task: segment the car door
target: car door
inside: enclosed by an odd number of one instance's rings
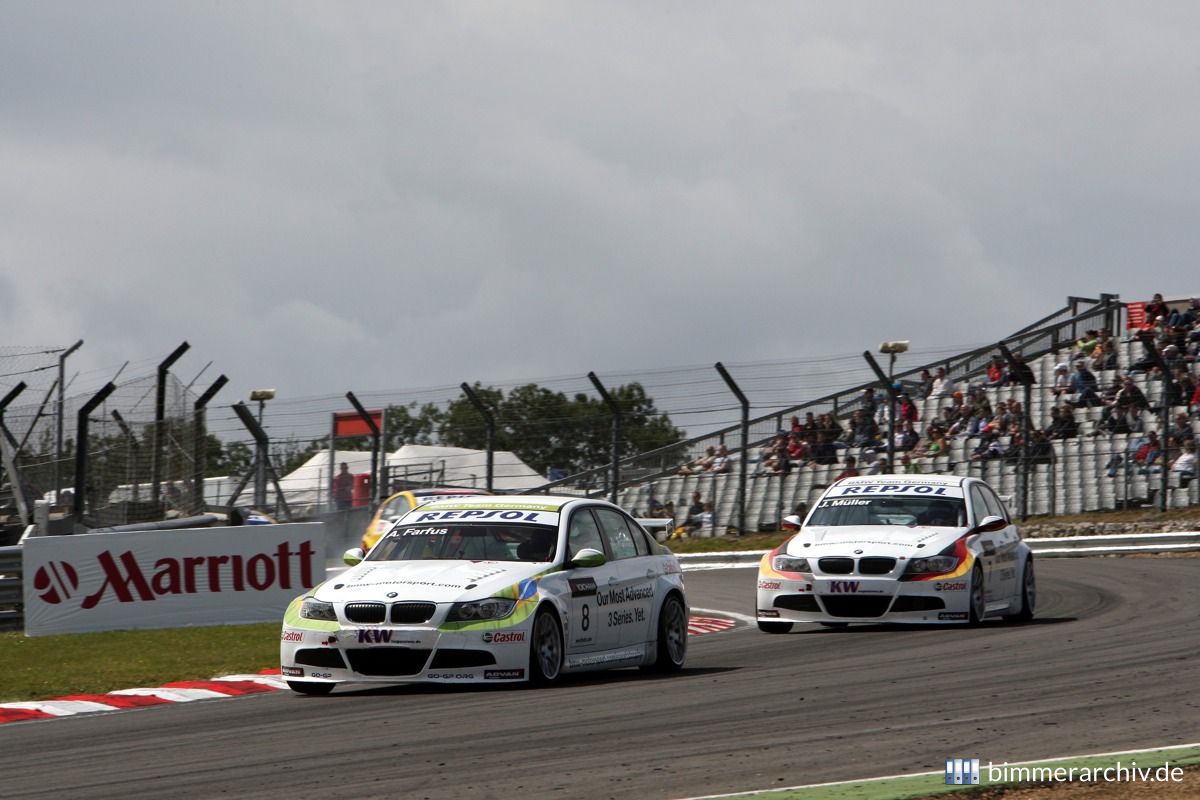
[[[649,639],[656,579],[656,563],[649,556],[646,540],[633,529],[634,523],[617,509],[600,507],[594,511],[616,567],[609,581],[607,594],[601,586],[601,598],[607,601],[604,606],[604,622],[616,630],[619,644],[623,647],[644,643]]]
[[[999,579],[996,570],[997,557],[999,550],[998,541],[1000,532],[986,532],[978,534],[977,550],[984,575],[985,604],[1007,596],[999,591]],[[974,524],[978,525],[990,512],[980,485],[973,483],[970,487],[971,513],[974,519]]]
[[[1018,559],[1020,538],[1017,528],[1012,523],[1003,504],[991,488],[980,484],[979,488],[988,509],[988,514],[1002,517],[1009,523],[1004,529],[993,534],[994,544],[997,550],[992,579],[996,588],[995,598],[999,601],[1013,597],[1020,580]]]
[[[606,624],[603,610],[599,605],[601,591],[617,580],[618,565],[611,560],[598,567],[567,567],[565,576],[570,590],[570,618],[567,635],[567,649],[569,654],[586,653],[616,648],[619,644],[619,631]],[[593,549],[601,552],[611,559],[598,523],[589,507],[575,509],[569,520],[566,565],[583,549]]]

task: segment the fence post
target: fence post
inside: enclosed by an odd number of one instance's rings
[[[223,373],[216,380],[194,403],[194,416],[192,449],[193,453],[193,497],[197,503],[199,511],[203,511],[207,506],[204,483],[206,470],[204,441],[206,437],[206,406],[216,393],[228,383],[228,379]]]
[[[493,492],[494,476],[494,449],[495,421],[493,413],[467,383],[463,381],[461,388],[464,394],[484,419],[486,435],[486,488],[488,492]]]
[[[163,468],[162,460],[162,451],[164,436],[166,377],[171,366],[191,347],[186,341],[179,346],[159,364],[157,371],[155,413],[155,423],[153,439],[152,462],[152,500],[157,506],[161,496],[161,484]]]
[[[87,459],[88,461],[88,439],[89,415],[97,407],[116,389],[116,385],[110,381],[79,409],[77,420],[73,509],[74,522],[76,526],[82,525],[85,501]]]
[[[749,435],[749,416],[750,404],[747,398],[721,362],[717,362],[714,366],[730,390],[737,398],[741,406],[741,457],[739,461],[738,518],[738,536],[745,534],[746,518],[747,488],[747,473],[749,453],[748,439]]]
[[[616,503],[619,479],[619,449],[622,426],[622,416],[620,408],[607,391],[594,372],[589,372],[587,376],[610,409],[613,415],[611,448],[612,470],[610,496],[611,502]]]
[[[352,391],[347,391],[346,396],[350,403],[371,432],[372,448],[371,470],[370,474],[371,486],[371,494],[372,498],[378,498],[380,492],[378,480],[378,471],[379,455],[381,448],[381,430],[370,413],[364,408]]]

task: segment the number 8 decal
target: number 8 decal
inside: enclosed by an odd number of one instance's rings
[[[590,626],[590,606],[585,603],[582,607],[581,629],[584,631],[588,630]]]

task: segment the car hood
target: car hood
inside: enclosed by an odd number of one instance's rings
[[[452,560],[426,560],[422,561],[366,561],[347,570],[335,580],[326,581],[317,592],[318,599],[333,602],[360,601],[377,601],[388,602],[418,600],[439,603],[483,599],[513,585],[545,573],[549,565],[542,563]]]
[[[860,549],[866,555],[901,556],[911,556],[919,552],[924,555],[934,555],[961,537],[966,529],[959,527],[899,526],[885,525],[881,526],[842,526],[805,528],[787,543],[786,551],[789,555],[802,556],[849,555]]]

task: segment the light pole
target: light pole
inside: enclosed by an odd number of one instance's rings
[[[265,512],[266,500],[265,494],[266,474],[266,461],[265,444],[260,441],[256,445],[255,468],[255,489],[254,500],[256,508]],[[262,426],[263,414],[266,401],[273,399],[276,394],[276,389],[257,389],[250,392],[249,400],[258,403],[258,414],[257,421],[261,430]]]
[[[905,352],[909,349],[910,340],[898,340],[882,342],[878,351],[889,355],[889,363],[887,387],[888,401],[888,429],[887,448],[888,470],[895,473],[894,450],[895,416],[897,408],[897,394],[894,387],[894,365],[897,354]]]

